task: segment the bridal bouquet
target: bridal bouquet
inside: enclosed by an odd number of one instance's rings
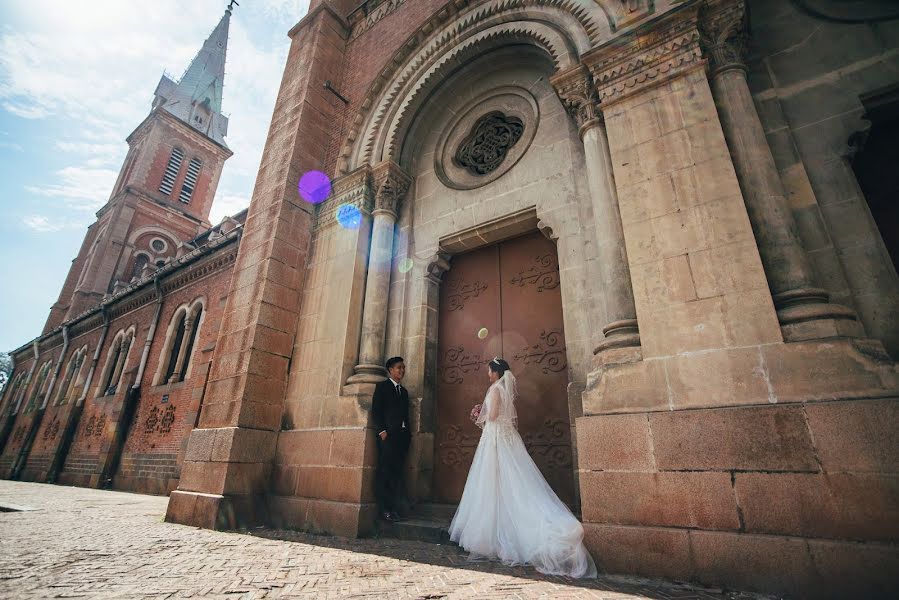
[[[482,408],[482,404],[476,404],[471,410],[470,415],[470,419],[475,423],[479,417]]]

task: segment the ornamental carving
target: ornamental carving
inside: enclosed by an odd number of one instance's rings
[[[53,441],[57,437],[59,430],[60,424],[57,416],[51,424],[46,427],[44,431],[43,438],[45,442],[49,441]]]
[[[91,415],[85,426],[84,432],[86,437],[89,437],[93,435],[96,423],[96,415]]]
[[[565,348],[562,342],[563,336],[561,331],[557,330],[545,331],[540,334],[540,341],[532,346],[528,346],[514,354],[514,358],[525,365],[537,367],[545,374],[562,372],[567,366]]]
[[[96,422],[94,429],[94,437],[100,437],[103,432],[105,427],[106,419],[107,418],[105,413],[101,413],[99,417]]]
[[[467,469],[470,465],[480,437],[479,433],[473,435],[464,433],[462,426],[450,425],[444,429],[442,438],[438,444],[438,459],[442,465],[455,468],[461,467]]]
[[[169,433],[175,420],[175,406],[170,404],[162,410],[157,406],[151,406],[144,423],[144,433],[148,434],[157,433]]]
[[[455,154],[454,159],[455,163],[474,175],[485,175],[494,171],[505,159],[509,151],[521,138],[524,131],[524,125],[520,118],[508,116],[499,111],[493,111],[483,116],[477,120],[468,136],[462,141]]]
[[[175,406],[170,404],[165,409],[160,420],[159,429],[159,433],[168,433],[170,432],[175,419]]]
[[[154,432],[159,422],[159,410],[157,406],[153,406],[148,413],[147,417],[145,421],[145,425],[144,429],[145,433],[150,433]]]
[[[470,354],[465,351],[464,347],[460,345],[447,350],[442,360],[441,377],[444,382],[448,384],[459,384],[464,382],[464,375],[475,371],[479,371],[480,367],[483,362],[479,354]]]
[[[597,123],[602,119],[602,114],[599,108],[599,99],[589,70],[583,65],[579,65],[566,73],[559,74],[551,78],[551,82],[570,117],[574,119],[579,128],[583,130],[585,126]]]
[[[543,421],[541,429],[536,431],[523,433],[522,439],[530,455],[538,466],[547,469],[571,467],[572,459],[570,443],[570,423],[561,419],[552,419],[548,418]]]
[[[536,257],[536,264],[525,270],[521,271],[510,280],[510,283],[519,287],[536,286],[538,292],[557,288],[560,283],[558,265],[552,254],[547,254]]]
[[[17,428],[12,438],[12,444],[16,444],[22,441],[25,435],[26,429],[24,425]]]
[[[447,311],[463,310],[466,301],[477,297],[489,287],[486,282],[478,280],[472,283],[454,282],[447,284]]]
[[[652,30],[637,29],[619,36],[614,43],[600,48],[585,60],[593,77],[600,102],[604,106],[628,97],[649,87],[655,86],[704,65],[699,44],[699,32],[697,28],[697,6],[688,5],[661,18]]]
[[[412,178],[407,175],[392,161],[386,161],[376,166],[372,173],[375,190],[375,210],[388,211],[395,216],[398,214],[400,205],[406,194],[411,184]]]
[[[700,13],[699,27],[700,43],[709,61],[712,75],[731,68],[745,69],[749,38],[744,1],[727,0],[709,2]]]

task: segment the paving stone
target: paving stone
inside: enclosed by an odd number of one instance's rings
[[[0,513],[0,598],[316,598],[464,599],[477,598],[579,598],[628,600],[644,598],[692,600],[759,599],[763,596],[698,588],[684,584],[608,575],[587,582],[542,575],[527,567],[507,567],[491,561],[470,561],[465,552],[453,545],[383,539],[348,539],[275,529],[258,529],[245,533],[212,531],[165,523],[166,497],[0,480],[0,503],[30,506],[34,511]]]

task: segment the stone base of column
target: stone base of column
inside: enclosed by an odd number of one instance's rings
[[[593,349],[595,366],[614,364],[637,361],[642,359],[642,353],[640,347],[640,337],[636,319],[624,319],[609,323],[601,330],[606,338]]]
[[[772,296],[785,341],[803,341],[839,337],[863,338],[866,334],[853,309],[837,304],[829,303],[829,294],[824,290],[813,288],[791,290]]]
[[[378,383],[384,380],[387,376],[387,371],[383,366],[372,364],[361,364],[354,367],[355,374],[348,378],[347,384],[374,383]]]
[[[264,524],[265,506],[264,497],[255,495],[237,495],[231,496],[176,490],[171,493],[165,518],[166,522],[217,530],[232,530],[249,528]]]

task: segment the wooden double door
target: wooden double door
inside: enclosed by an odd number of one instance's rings
[[[549,483],[563,501],[573,507],[575,501],[567,387],[568,379],[558,260],[555,245],[537,232],[454,257],[451,269],[443,276],[439,309],[437,392],[437,430],[433,488],[436,502],[457,503],[460,499],[481,431],[468,418],[474,404],[482,402],[489,384],[487,364],[495,355],[506,359],[518,380],[520,396],[516,404],[520,433],[530,454]]]

